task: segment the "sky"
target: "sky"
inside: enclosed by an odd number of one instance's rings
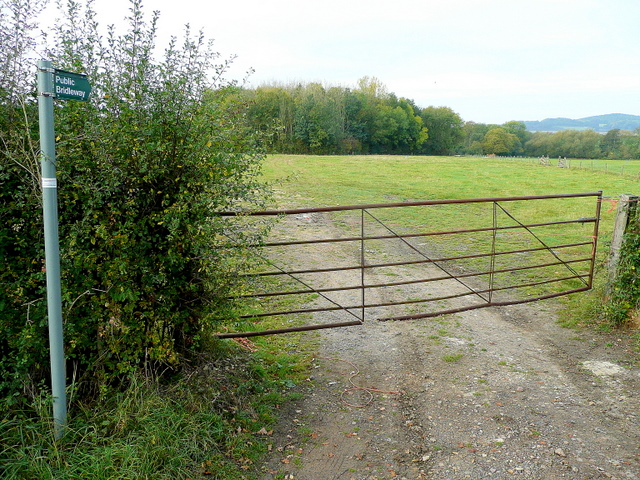
[[[579,118],[610,113],[640,114],[640,0],[245,0],[145,0],[143,5],[146,12],[160,11],[158,43],[165,45],[171,35],[181,37],[186,23],[215,41],[215,48],[224,58],[237,55],[227,77],[242,79],[250,68],[254,70],[246,85],[252,87],[275,83],[319,82],[329,86],[355,87],[362,76],[375,77],[397,96],[412,99],[418,107],[443,106],[451,108],[466,121],[501,124],[513,120],[539,120],[557,117]],[[128,0],[94,0],[100,24],[121,26],[129,8]]]

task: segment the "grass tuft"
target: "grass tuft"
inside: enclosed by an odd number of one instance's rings
[[[70,411],[68,428],[62,439],[54,441],[49,402],[44,398],[30,411],[13,412],[0,420],[0,477],[7,480],[30,479],[74,480],[79,478],[104,479],[188,479],[204,478],[227,479],[249,479],[251,466],[267,452],[267,438],[257,432],[264,428],[269,430],[276,420],[278,407],[294,396],[291,389],[297,379],[294,371],[299,363],[292,354],[280,357],[274,354],[251,354],[219,341],[217,354],[202,358],[198,366],[188,371],[169,385],[134,378],[127,389],[100,403],[77,405]]]

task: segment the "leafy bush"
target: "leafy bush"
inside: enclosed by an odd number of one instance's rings
[[[605,319],[615,326],[620,326],[629,318],[629,314],[640,307],[640,211],[636,205],[634,209],[630,209],[629,224],[625,233],[620,253],[617,274],[610,288],[610,297],[603,307]]]
[[[215,215],[215,211],[258,205],[266,198],[265,189],[257,180],[262,157],[255,138],[246,134],[241,113],[245,109],[231,84],[222,79],[230,62],[214,65],[218,57],[210,43],[186,30],[182,45],[173,39],[159,62],[154,59],[157,13],[147,23],[139,0],[132,0],[127,32],[119,36],[112,27],[102,38],[90,1],[84,10],[74,0],[67,3],[65,18],[52,34],[48,55],[56,68],[87,73],[93,89],[90,102],[58,102],[55,109],[64,326],[68,371],[92,389],[112,384],[141,367],[148,369],[178,365],[181,357],[197,348],[202,332],[230,313],[226,299],[237,263],[244,260],[238,251],[223,247],[225,227]],[[0,396],[7,405],[17,402],[27,388],[46,381],[48,365],[39,174],[37,170],[37,112],[33,87],[18,96],[16,79],[34,75],[34,70],[3,77],[0,87],[0,223],[0,291]],[[1,32],[18,42],[29,43],[29,28],[23,20],[36,12],[28,2],[15,2],[14,28]],[[12,55],[24,65],[24,48],[2,52],[2,64],[10,64]]]

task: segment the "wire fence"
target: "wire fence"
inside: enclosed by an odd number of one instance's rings
[[[554,158],[546,156],[540,157],[501,157],[499,158],[550,167],[573,169],[601,172],[613,175],[617,175],[640,180],[640,160],[595,159],[575,159],[563,157]]]

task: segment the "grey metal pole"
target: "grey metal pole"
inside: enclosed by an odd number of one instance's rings
[[[56,166],[55,161],[55,142],[53,96],[53,69],[50,61],[38,61],[38,97],[42,184],[46,276],[49,338],[53,404],[53,415],[56,440],[62,436],[67,420],[66,393],[66,378],[63,342],[63,331],[60,270]]]

